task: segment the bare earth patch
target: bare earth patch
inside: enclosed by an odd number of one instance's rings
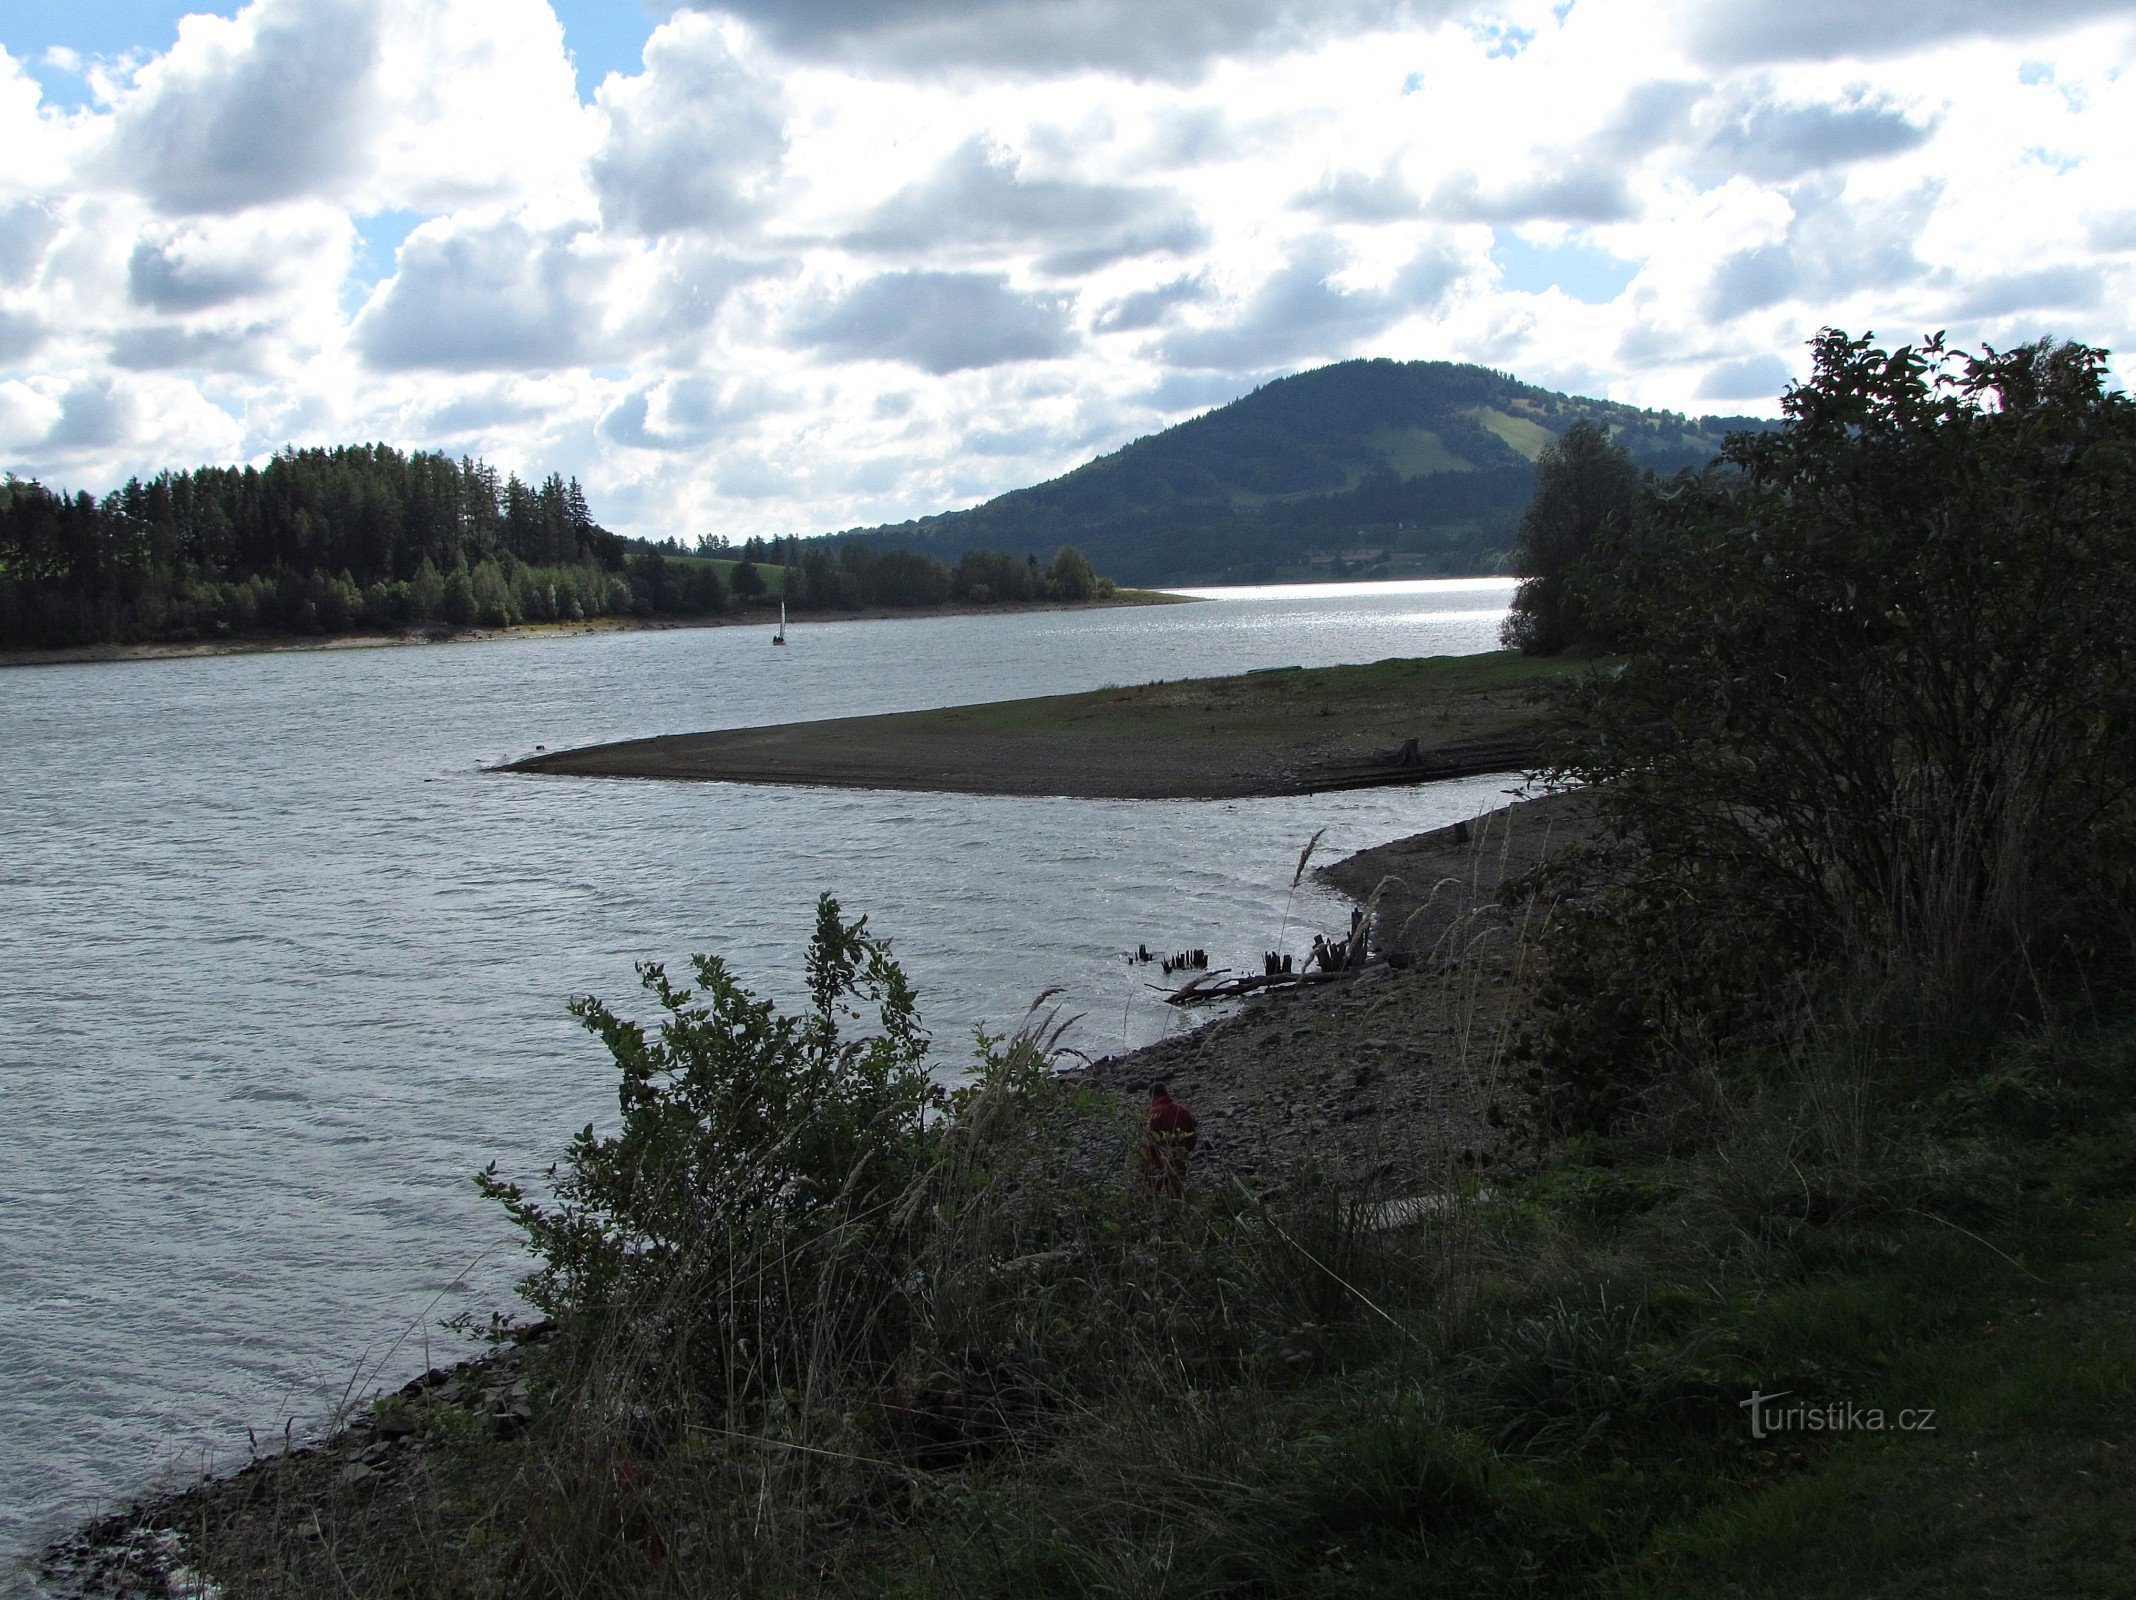
[[[1593,832],[1592,812],[1583,796],[1571,794],[1520,802],[1477,819],[1366,850],[1321,870],[1323,878],[1361,902],[1375,901],[1374,949],[1395,951],[1400,968],[1376,961],[1354,977],[1308,988],[1268,991],[1246,1001],[1237,1013],[1175,1038],[1095,1063],[1075,1076],[1094,1087],[1137,1098],[1159,1081],[1193,1109],[1202,1127],[1195,1160],[1196,1182],[1245,1180],[1261,1187],[1307,1168],[1403,1194],[1435,1188],[1490,1161],[1504,1140],[1491,1111],[1508,1094],[1509,1048],[1527,1000],[1524,943],[1543,910],[1530,902],[1500,907],[1497,887]]]
[[[701,780],[1016,795],[1170,799],[1292,794],[1469,776],[1524,767],[1534,760],[1539,717],[1532,692],[1565,666],[1498,653],[1320,669],[1288,669],[935,710],[663,736],[540,755],[502,770],[551,775]]]

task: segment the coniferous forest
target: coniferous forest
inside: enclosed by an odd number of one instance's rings
[[[0,648],[481,627],[605,617],[699,617],[783,597],[798,609],[1098,599],[1112,588],[1067,548],[1047,566],[1027,557],[968,551],[955,568],[915,552],[813,548],[804,562],[794,541],[729,550],[721,540],[688,554],[675,540],[654,545],[615,534],[596,523],[578,482],[552,474],[535,486],[477,460],[375,445],[283,450],[263,468],[205,467],[132,480],[99,500],[10,476],[0,482]],[[790,551],[792,572],[774,562]]]
[[[10,477],[0,488],[0,644],[53,646],[116,641],[208,639],[256,633],[321,634],[435,624],[466,626],[624,614],[637,610],[625,540],[596,524],[578,484],[553,475],[534,487],[474,459],[366,445],[283,451],[262,468],[203,468],[131,480],[99,501]],[[717,577],[703,592],[678,597],[700,609],[718,609]]]

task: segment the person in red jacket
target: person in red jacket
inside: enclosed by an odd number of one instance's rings
[[[1151,1197],[1181,1198],[1183,1194],[1188,1168],[1197,1137],[1197,1124],[1189,1108],[1171,1097],[1164,1083],[1151,1086],[1151,1102],[1145,1125],[1146,1141],[1144,1151],[1144,1191]]]

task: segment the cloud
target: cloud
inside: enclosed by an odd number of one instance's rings
[[[225,329],[187,329],[166,323],[122,332],[110,344],[111,364],[128,370],[145,371],[184,369],[222,372],[259,370],[265,328]]]
[[[602,420],[597,429],[601,437],[632,448],[661,451],[687,450],[734,431],[735,426],[779,407],[787,397],[774,387],[760,383],[723,384],[703,376],[686,376],[639,389],[617,404]]]
[[[800,475],[788,467],[760,454],[749,453],[736,460],[723,461],[720,465],[717,486],[722,495],[745,500],[768,500],[801,492]]]
[[[1547,221],[1593,224],[1630,220],[1638,209],[1620,170],[1582,161],[1573,162],[1486,190],[1472,172],[1455,173],[1440,183],[1426,204],[1432,214],[1447,220],[1501,224]]]
[[[31,312],[0,308],[0,364],[21,361],[36,353],[44,344],[48,332],[41,320]]]
[[[684,235],[663,240],[650,255],[641,259],[637,277],[639,298],[620,328],[621,337],[631,348],[663,348],[673,360],[696,360],[702,339],[737,288],[780,270],[785,263],[733,256],[705,237]]]
[[[2087,237],[2094,249],[2115,252],[2136,251],[2136,209],[2126,209],[2114,212],[2093,214],[2085,218]]]
[[[420,423],[425,432],[437,436],[452,436],[485,432],[545,415],[549,408],[531,401],[512,389],[488,389],[461,395],[429,410]]]
[[[2097,306],[2104,295],[2099,274],[2095,269],[2073,265],[2059,265],[1991,277],[1972,286],[1953,303],[1949,314],[1959,318],[1994,318],[2048,310],[2086,310]]]
[[[651,236],[706,228],[731,230],[755,218],[786,151],[785,110],[777,85],[750,72],[735,58],[710,20],[685,15],[655,32],[645,50],[645,72],[633,77],[610,76],[597,91],[597,105],[607,115],[607,132],[590,166],[603,217],[612,226]]]
[[[2026,38],[2052,33],[2101,17],[2126,15],[2126,0],[1935,0],[1931,3],[1862,4],[1860,0],[1700,0],[1688,13],[1684,35],[1693,55],[1709,66],[1726,67],[1765,62],[1879,57],[1969,37]]]
[[[46,447],[64,450],[86,450],[106,448],[126,440],[134,429],[136,410],[129,393],[108,380],[81,383],[70,388],[61,399],[59,415],[43,441]]]
[[[1019,293],[996,274],[907,270],[870,278],[794,328],[794,342],[844,359],[901,361],[937,375],[1017,361],[1051,358],[1067,354],[1075,346],[1064,297]]]
[[[1827,178],[1799,184],[1792,193],[1793,214],[1784,239],[1729,254],[1715,269],[1699,302],[1705,316],[1718,323],[1789,300],[1827,303],[1864,290],[1894,288],[1926,280],[1930,270],[1915,252],[1915,244],[1933,215],[1942,192],[1940,185],[1928,184],[1907,193],[1868,200],[1850,199],[1841,179]]]
[[[1332,245],[1316,240],[1259,285],[1229,324],[1177,331],[1164,341],[1160,352],[1167,363],[1181,367],[1240,371],[1343,356],[1407,315],[1435,303],[1461,275],[1463,265],[1448,251],[1434,246],[1418,253],[1386,289],[1341,290],[1330,281],[1346,264]]]
[[[1697,163],[1717,182],[1739,173],[1768,182],[1786,181],[1812,172],[1901,154],[1925,143],[1935,132],[1935,119],[1917,123],[1888,98],[1859,89],[1838,103],[1792,103],[1739,92],[1716,104],[1706,119]]]
[[[1922,279],[1929,269],[1916,252],[1916,244],[1934,216],[1943,195],[1943,185],[1933,180],[1896,194],[1857,198],[1836,176],[1796,186],[1791,195],[1795,213],[1788,237],[1804,280],[1820,295],[1834,298],[1865,289],[1890,289]]]
[[[1710,368],[1696,391],[1699,398],[1718,400],[1772,400],[1780,394],[1793,377],[1783,360],[1776,355],[1762,355],[1722,363]]]
[[[1675,80],[1655,80],[1632,89],[1577,156],[1592,171],[1616,171],[1673,147],[1680,149],[1691,173],[1706,184],[1718,184],[1738,175],[1775,183],[1863,161],[1887,158],[1918,149],[1936,134],[1939,119],[1933,115],[1917,119],[1902,103],[1860,84],[1833,100],[1790,100],[1778,96],[1770,76],[1756,75],[1718,88]]]
[[[966,142],[933,173],[895,193],[839,242],[851,249],[880,253],[925,255],[938,260],[945,252],[1041,251],[1040,270],[1056,275],[1079,275],[1123,259],[1152,254],[1175,254],[1201,246],[1208,236],[1189,205],[1175,192],[1144,185],[1087,183],[1068,179],[1023,176],[1014,159],[976,139]]]
[[[604,439],[632,448],[662,450],[680,449],[700,441],[692,437],[665,435],[655,430],[649,423],[650,397],[645,391],[639,391],[625,398],[601,420],[596,431]]]
[[[720,0],[714,8],[745,20],[775,48],[796,57],[840,63],[868,73],[890,70],[932,76],[946,69],[977,67],[1046,76],[1100,69],[1136,78],[1193,79],[1219,58],[1298,49],[1368,29],[1431,20],[1464,8],[1454,0],[1126,0]]]
[[[1598,131],[1594,143],[1598,151],[1620,161],[1640,158],[1679,138],[1688,125],[1691,112],[1710,92],[1709,86],[1677,80],[1656,80],[1634,87]]]
[[[1129,294],[1105,308],[1093,322],[1099,332],[1128,332],[1153,327],[1167,320],[1175,309],[1202,301],[1209,295],[1206,281],[1197,276],[1185,276],[1152,288]]]
[[[1292,199],[1292,209],[1310,212],[1331,222],[1364,224],[1413,219],[1423,211],[1423,201],[1401,176],[1397,162],[1389,162],[1377,175],[1351,170],[1325,175],[1318,186]]]
[[[1785,245],[1764,245],[1737,252],[1725,258],[1710,279],[1702,304],[1705,315],[1719,322],[1787,300],[1795,290],[1800,279],[1792,252]]]
[[[128,262],[128,294],[135,304],[166,312],[200,310],[259,293],[268,283],[262,262],[237,263],[190,260],[182,248],[171,244],[154,244],[144,240],[137,244]]]
[[[1225,160],[1236,154],[1241,141],[1239,131],[1222,108],[1211,106],[1161,107],[1152,114],[1149,137],[1139,154],[1138,165],[1158,169],[1189,168]]]
[[[16,461],[26,463],[27,453],[39,446],[47,435],[57,414],[57,405],[50,397],[17,380],[0,380],[0,447]]]
[[[591,234],[576,225],[538,231],[514,220],[462,227],[432,223],[414,232],[400,249],[396,272],[358,316],[352,329],[354,343],[368,365],[382,370],[542,370],[595,361],[607,353],[602,332],[606,265]]]
[[[963,436],[962,447],[975,455],[1014,458],[1055,452],[1063,442],[1058,431],[1041,421],[1010,429],[976,429]]]
[[[13,287],[25,285],[34,277],[61,226],[56,209],[49,203],[24,200],[0,207],[0,286]]]
[[[1744,0],[1728,12],[1752,33],[1833,25],[1809,53],[1902,51],[1892,39],[2032,30],[2039,41],[1807,67],[1702,67],[1684,48],[1686,20],[1713,25],[1719,0],[1598,8],[1440,0],[736,0],[635,27],[644,65],[576,80],[551,0],[238,0],[186,21],[177,45],[108,61],[53,100],[0,51],[0,407],[8,460],[95,491],[165,465],[249,458],[283,440],[384,439],[481,451],[521,474],[576,471],[611,526],[775,533],[917,514],[1022,480],[1290,371],[1350,355],[1447,356],[1585,384],[1670,409],[1769,410],[1779,373],[1737,370],[1764,355],[1792,362],[1815,325],[1950,327],[2001,342],[2047,330],[2123,345],[2136,216],[2113,183],[2129,102],[2120,33],[2050,36],[2097,7],[1871,6]],[[1697,397],[1702,382],[1756,392],[1759,404]],[[595,58],[585,19],[565,7],[581,61]]]
[[[242,427],[229,414],[205,400],[191,382],[161,376],[108,374],[71,383],[55,397],[38,393],[28,385],[0,383],[0,442],[25,474],[50,479],[63,473],[75,488],[85,471],[100,483],[115,484],[126,476],[174,464],[235,459]]]
[[[166,313],[195,312],[280,292],[300,280],[310,266],[329,256],[338,271],[339,251],[351,230],[338,214],[321,208],[282,208],[233,221],[191,222],[176,228],[154,229],[137,241],[126,263],[127,297],[135,305]]]
[[[1676,361],[1684,357],[1685,336],[1680,331],[1666,328],[1650,322],[1634,322],[1619,339],[1615,352],[1615,360],[1619,367],[1643,368],[1658,364]]]
[[[406,209],[432,215],[479,202],[582,207],[587,164],[604,121],[597,111],[581,106],[560,23],[548,0],[363,0],[381,16],[380,60],[372,75],[377,109],[376,155],[358,187],[358,211]]]
[[[379,9],[360,0],[260,0],[232,21],[206,16],[187,17],[173,51],[145,66],[115,115],[103,170],[168,213],[218,213],[331,191],[364,170],[376,118],[371,70],[379,53]]]
[[[1183,411],[1199,412],[1223,405],[1240,398],[1265,382],[1287,375],[1282,368],[1250,373],[1170,372],[1140,397],[1161,414],[1174,415]]]
[[[0,164],[0,194],[42,188],[68,164],[77,128],[48,111],[38,79],[0,42],[0,151],[7,152]],[[12,29],[12,7],[8,22],[0,22],[0,28]]]

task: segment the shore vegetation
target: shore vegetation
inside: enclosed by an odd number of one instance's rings
[[[1073,548],[1062,546],[1049,562],[971,551],[954,571],[932,557],[848,546],[834,556],[818,551],[794,573],[743,548],[730,559],[708,544],[701,553],[619,536],[597,523],[579,483],[552,474],[535,486],[474,459],[377,445],[283,450],[263,468],[203,468],[133,479],[100,500],[11,476],[0,481],[0,650],[496,628],[602,619],[705,618],[784,600],[796,610],[1108,601],[1115,591]]]
[[[788,1017],[703,959],[688,986],[646,968],[647,1020],[582,1002],[619,1076],[614,1131],[581,1133],[542,1194],[484,1177],[529,1241],[540,1330],[519,1330],[524,1402],[474,1415],[420,1381],[349,1441],[175,1502],[189,1558],[234,1594],[763,1597],[1228,1596],[1981,1596],[2129,1593],[2136,1548],[2136,929],[2128,918],[2136,640],[2127,635],[2136,411],[2078,345],[1958,357],[1935,342],[1890,351],[1832,332],[1771,439],[1738,443],[1715,471],[1658,489],[1574,576],[1627,645],[1559,691],[1560,774],[1594,787],[1604,830],[1578,857],[1523,876],[1385,984],[1445,985],[1452,1066],[1496,1101],[1498,1149],[1446,1149],[1424,1194],[1299,1166],[1155,1198],[1137,1178],[1139,1110],[1057,1071],[1063,1034],[1042,1006],[952,1089],[921,1072],[918,1003],[877,934],[819,902],[806,1007]],[[1378,1027],[1365,983],[1327,1001]]]

